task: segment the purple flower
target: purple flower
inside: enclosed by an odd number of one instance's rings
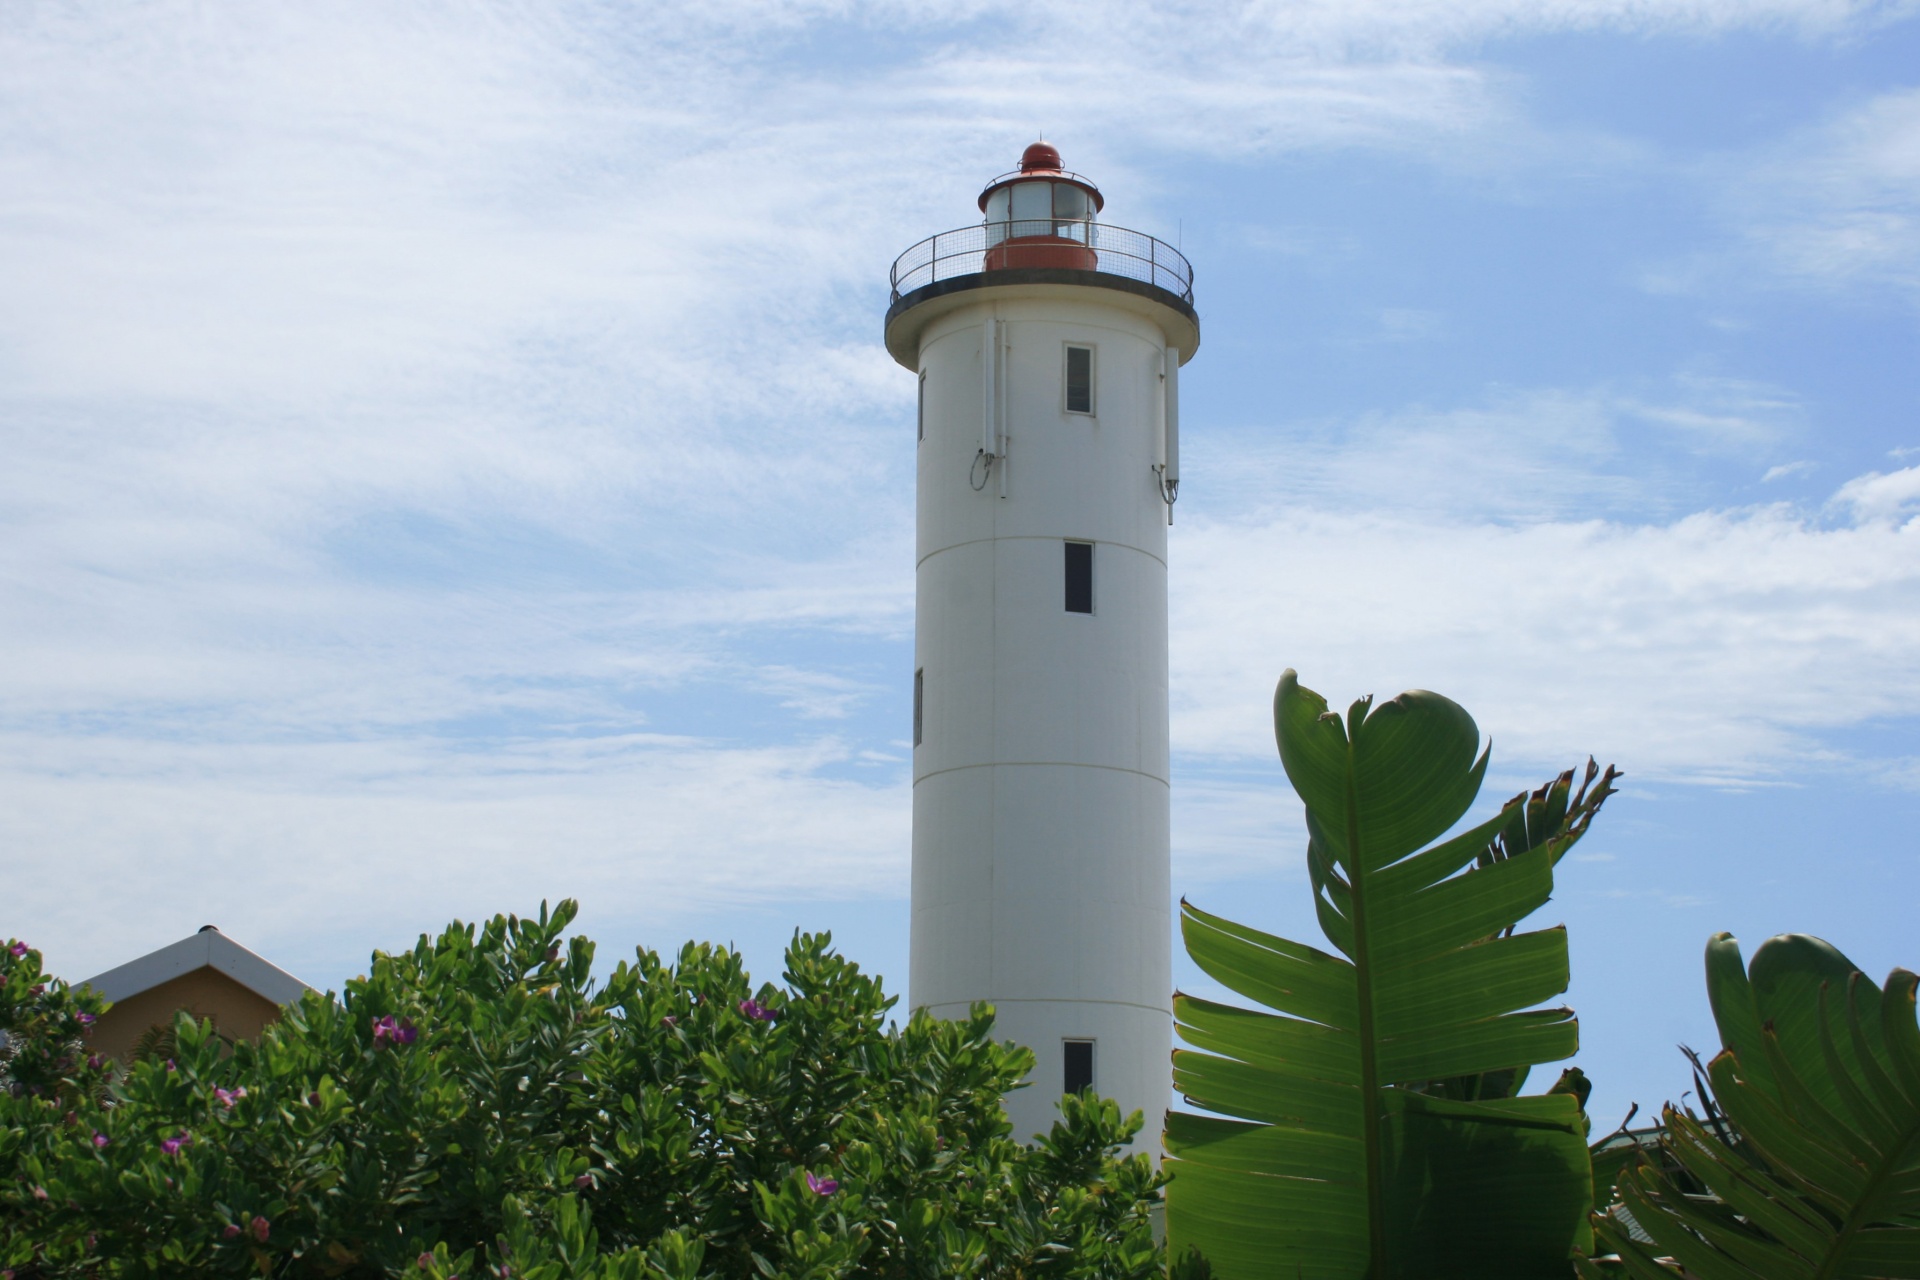
[[[92,1142],[96,1149],[101,1149],[110,1144],[110,1139],[105,1135],[95,1130],[92,1135]]]
[[[780,1015],[779,1010],[763,1005],[750,998],[739,1002],[738,1008],[742,1015],[752,1020],[770,1022],[776,1020]]]
[[[176,1071],[177,1067],[174,1060],[168,1059],[165,1063],[165,1070],[170,1073]]]
[[[103,1061],[99,1055],[95,1054],[89,1056],[87,1063],[88,1069],[98,1070],[102,1067]]]
[[[269,1239],[270,1223],[265,1217],[256,1215],[249,1225],[250,1232],[255,1242],[264,1243]]]
[[[13,940],[8,948],[9,954],[16,958],[20,957],[25,955],[29,948],[23,941]]]
[[[37,984],[29,989],[29,994],[36,997],[42,995],[45,990],[45,984]]]
[[[589,1174],[583,1173],[573,1180],[574,1188],[584,1190],[593,1187],[593,1177]]]
[[[384,1041],[397,1045],[411,1045],[417,1038],[417,1030],[409,1019],[395,1020],[390,1014],[373,1020],[373,1040],[377,1046]]]
[[[320,1093],[316,1091],[310,1093],[307,1097],[307,1101],[310,1106],[320,1106],[323,1100]]]
[[[677,1017],[673,1015],[667,1015],[662,1017],[661,1022],[662,1026],[673,1027],[677,1025]]]
[[[416,1266],[422,1270],[427,1270],[431,1268],[434,1262],[433,1255],[429,1253],[423,1252],[416,1258]]]
[[[184,1139],[176,1137],[163,1139],[160,1144],[163,1153],[170,1156],[176,1155],[184,1144]]]
[[[247,1091],[243,1086],[232,1090],[216,1087],[213,1092],[217,1100],[226,1108],[231,1109],[235,1101],[247,1096]]]
[[[232,1239],[242,1235],[242,1228],[236,1224],[229,1224],[224,1229],[222,1233],[223,1237],[227,1239]]]
[[[82,1012],[76,1015],[78,1022],[83,1026],[91,1026],[96,1020],[95,1015],[86,1012]]]
[[[36,1201],[43,1202],[49,1200],[49,1194],[43,1186],[35,1186],[32,1192],[33,1197]]]
[[[839,1183],[836,1179],[818,1177],[811,1172],[807,1172],[805,1176],[806,1183],[810,1191],[822,1196],[832,1196],[839,1190]]]

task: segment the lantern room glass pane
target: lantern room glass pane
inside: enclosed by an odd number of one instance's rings
[[[1053,183],[1052,201],[1054,217],[1059,218],[1079,220],[1087,217],[1089,203],[1086,192],[1081,188],[1068,183]]]
[[[1012,235],[1050,235],[1052,206],[1051,183],[1041,182],[1015,183],[1011,188],[1011,214],[1015,224]],[[1039,225],[1021,225],[1035,222]]]
[[[989,194],[986,205],[985,245],[989,248],[1004,241],[1009,235],[1010,190],[1004,187]]]

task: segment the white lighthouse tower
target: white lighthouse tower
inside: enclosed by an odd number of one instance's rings
[[[1179,480],[1177,371],[1200,341],[1187,261],[1163,242],[1095,220],[1105,202],[1091,181],[1065,170],[1055,148],[1039,142],[979,196],[985,222],[923,240],[895,262],[885,341],[892,356],[919,377],[917,580],[914,701],[911,1001],[938,1016],[963,1017],[974,1000],[997,1006],[999,1035],[1032,1048],[1037,1060],[1031,1085],[1007,1099],[1016,1138],[1046,1131],[1062,1093],[1089,1087],[1149,1117],[1137,1146],[1153,1150],[1169,1089],[1171,977],[1167,659],[1167,532]]]

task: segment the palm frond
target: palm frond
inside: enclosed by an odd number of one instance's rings
[[[1770,940],[1756,952],[1751,970],[1741,968],[1737,943],[1724,933],[1709,943],[1709,980],[1724,1047],[1705,1068],[1706,1119],[1670,1106],[1664,1113],[1663,1161],[1630,1167],[1619,1180],[1620,1211],[1598,1218],[1597,1236],[1632,1277],[1671,1277],[1669,1259],[1700,1280],[1913,1280],[1920,1277],[1920,1027],[1916,1026],[1914,974],[1896,968],[1882,991],[1826,942],[1793,934]],[[1629,1220],[1651,1241],[1635,1239]]]
[[[1555,862],[1583,833],[1612,788],[1612,769],[1596,789],[1592,766],[1576,798],[1570,772],[1470,829],[1442,840],[1475,801],[1488,763],[1474,722],[1458,704],[1415,690],[1378,706],[1362,698],[1342,718],[1287,671],[1275,698],[1276,736],[1287,775],[1306,806],[1309,874],[1330,952],[1266,934],[1182,903],[1182,934],[1189,953],[1205,972],[1263,1010],[1176,996],[1175,1088],[1212,1115],[1170,1113],[1166,1133],[1170,1257],[1197,1248],[1221,1280],[1376,1280],[1564,1276],[1591,1199],[1592,1175],[1578,1090],[1514,1097],[1526,1068],[1573,1055],[1578,1029],[1570,1009],[1533,1007],[1566,989],[1566,934],[1557,927],[1516,934],[1515,926],[1550,897]],[[1452,1096],[1452,1082],[1471,1080],[1473,1096]]]

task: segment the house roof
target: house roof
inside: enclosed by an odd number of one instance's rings
[[[110,1001],[120,1001],[197,970],[211,967],[273,1004],[292,1004],[313,988],[226,936],[211,924],[188,937],[92,977],[80,985],[91,987]]]

